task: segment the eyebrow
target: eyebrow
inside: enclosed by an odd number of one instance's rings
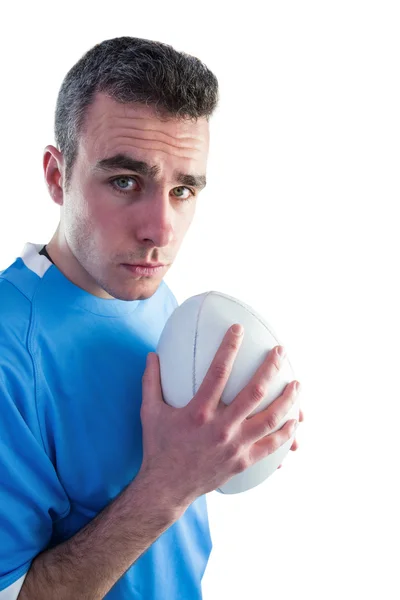
[[[156,165],[152,166],[143,161],[136,160],[129,156],[124,154],[118,154],[109,158],[103,159],[97,162],[94,168],[95,171],[103,171],[128,170],[153,179],[160,173],[160,168]],[[183,185],[203,189],[206,185],[206,177],[203,175],[197,175],[184,173],[179,171],[175,171],[174,176],[175,180]]]

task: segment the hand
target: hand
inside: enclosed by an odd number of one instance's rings
[[[158,356],[150,352],[143,380],[141,416],[143,439],[143,459],[141,471],[154,473],[162,485],[167,501],[179,504],[190,504],[196,498],[223,485],[234,475],[243,471],[253,464],[275,451],[293,435],[295,422],[290,420],[278,430],[274,430],[291,408],[296,398],[295,381],[288,384],[282,394],[266,408],[254,415],[250,415],[263,399],[270,383],[280,368],[282,360],[277,352],[277,347],[271,350],[249,383],[227,407],[220,399],[229,377],[243,337],[236,334],[231,327],[224,338],[196,395],[184,408],[173,408],[163,401]]]

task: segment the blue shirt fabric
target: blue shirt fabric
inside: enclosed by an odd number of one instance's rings
[[[39,246],[27,244],[21,257],[0,274],[0,590],[5,589],[25,574],[37,553],[68,539],[89,522],[131,482],[139,471],[142,460],[142,436],[140,416],[142,377],[148,352],[155,351],[162,329],[178,303],[164,281],[152,297],[141,301],[125,301],[100,299],[75,286],[45,257],[38,254]],[[159,537],[114,586],[106,596],[107,600],[197,600],[201,598],[201,582],[212,547],[207,516],[206,497],[201,495],[185,512],[180,519]]]

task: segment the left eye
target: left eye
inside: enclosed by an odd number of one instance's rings
[[[176,196],[177,198],[185,200],[188,200],[189,198],[192,194],[191,190],[183,186],[181,186],[173,189],[174,193],[177,192],[178,192]],[[182,191],[183,193],[185,195],[182,195]],[[186,195],[185,193],[186,190]]]

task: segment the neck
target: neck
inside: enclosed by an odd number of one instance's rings
[[[66,240],[61,221],[50,241],[46,246],[48,252],[57,268],[61,271],[66,278],[79,287],[91,294],[98,297],[108,299],[113,298],[103,290],[101,290],[97,284],[76,258],[72,252]]]

